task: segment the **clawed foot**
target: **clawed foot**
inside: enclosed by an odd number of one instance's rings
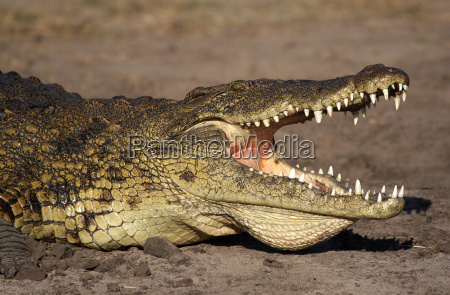
[[[37,267],[37,261],[31,257],[31,254],[28,249],[23,237],[15,227],[9,222],[2,218],[0,218],[0,273],[4,275],[8,279],[13,279],[21,269],[25,267]]]

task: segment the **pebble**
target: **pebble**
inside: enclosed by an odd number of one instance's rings
[[[148,263],[142,263],[134,267],[134,275],[137,277],[143,277],[150,276],[151,274],[150,267],[149,269]]]
[[[92,270],[97,267],[100,263],[101,262],[97,259],[86,258],[82,258],[78,260],[73,260],[69,262],[69,264],[71,267],[88,270]]]
[[[65,244],[63,244],[53,243],[50,248],[47,252],[47,256],[51,256],[55,257],[55,259],[59,260],[72,257],[74,253],[72,248],[69,246]]]
[[[172,256],[176,254],[181,254],[181,251],[173,244],[166,239],[162,237],[151,237],[146,240],[144,247],[144,252],[145,254],[149,254],[157,257],[169,259]]]
[[[272,259],[264,259],[263,264],[265,266],[271,267],[274,268],[282,268],[284,267],[283,263],[280,262],[276,260]]]
[[[116,292],[120,291],[120,287],[118,283],[108,283],[106,286],[108,291],[111,292]]]
[[[46,275],[46,272],[42,269],[31,263],[24,264],[14,278],[16,280],[28,280],[39,281],[45,279]]]
[[[103,273],[107,272],[111,272],[113,271],[119,266],[127,262],[126,261],[123,257],[114,257],[116,258],[112,258],[101,261],[99,265],[95,269],[95,271]]]

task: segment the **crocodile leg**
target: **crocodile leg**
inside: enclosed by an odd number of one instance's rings
[[[31,255],[26,245],[23,237],[15,227],[8,221],[0,217],[0,273],[5,275],[6,278],[13,278],[20,269],[24,265],[28,262],[32,261]]]

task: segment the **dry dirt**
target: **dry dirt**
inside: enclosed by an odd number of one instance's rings
[[[381,63],[403,69],[410,75],[411,83],[406,102],[396,112],[393,101],[382,101],[354,126],[351,116],[336,114],[331,118],[326,117],[320,125],[314,123],[285,127],[278,136],[290,131],[316,143],[316,159],[299,165],[312,169],[327,168],[330,164],[352,184],[359,177],[364,189],[379,190],[384,183],[390,191],[397,184],[406,186],[406,208],[399,216],[385,221],[360,221],[337,237],[321,245],[294,253],[278,251],[264,245],[245,234],[219,238],[197,245],[181,247],[181,255],[167,259],[155,257],[135,248],[107,253],[76,247],[55,248],[53,244],[29,242],[35,255],[50,271],[42,281],[0,279],[0,294],[205,294],[450,294],[450,246],[450,6],[447,0],[423,1],[419,0],[261,1],[108,1],[104,0],[50,1],[0,0],[0,71],[16,71],[23,76],[35,75],[47,84],[56,82],[86,98],[120,96],[135,97],[143,95],[180,99],[193,88],[224,83],[239,79],[271,78],[288,79],[325,79],[358,72],[367,64]]]

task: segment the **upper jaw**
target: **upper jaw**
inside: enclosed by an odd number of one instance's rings
[[[295,99],[290,103],[276,111],[266,111],[251,118],[238,122],[231,121],[230,123],[240,124],[244,128],[257,128],[264,127],[268,128],[272,125],[276,125],[280,128],[280,121],[282,126],[314,119],[317,123],[321,123],[323,112],[332,117],[333,112],[352,112],[355,126],[358,121],[360,112],[364,118],[367,110],[372,104],[374,107],[382,95],[387,100],[394,96],[395,107],[398,111],[401,100],[406,101],[406,92],[409,86],[400,82],[395,82],[386,88],[380,88],[374,89],[370,92],[356,90],[348,92],[348,96],[344,96],[339,99],[330,99],[321,101],[316,99],[308,103],[296,103]]]

